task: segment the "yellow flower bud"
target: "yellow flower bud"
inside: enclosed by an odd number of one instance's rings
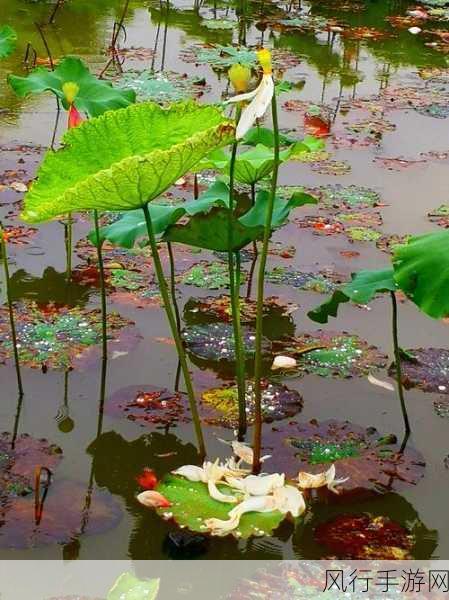
[[[239,93],[246,92],[248,88],[251,77],[251,72],[250,68],[244,65],[240,64],[235,64],[229,69],[228,74],[229,78],[236,92]]]
[[[261,66],[265,75],[272,75],[272,58],[271,53],[268,49],[264,49],[257,51],[257,56],[259,63]]]
[[[79,85],[74,82],[67,82],[63,84],[62,89],[66,100],[69,105],[72,105],[79,91]]]

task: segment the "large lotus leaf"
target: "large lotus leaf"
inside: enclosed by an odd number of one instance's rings
[[[330,316],[337,317],[339,305],[350,301],[359,304],[368,304],[378,292],[396,291],[397,287],[393,277],[393,269],[383,269],[381,270],[365,270],[352,274],[352,281],[335,291],[330,299],[320,305],[307,313],[310,319],[319,323],[327,323]]]
[[[12,27],[6,25],[1,27],[0,28],[0,58],[5,58],[9,56],[15,50],[16,46],[17,39],[17,35],[15,31]]]
[[[130,573],[123,573],[117,580],[109,592],[107,596],[106,600],[155,600],[158,594],[160,585],[160,579],[141,580]]]
[[[394,248],[393,255],[394,277],[397,284],[418,307],[430,317],[438,319],[449,316],[449,232],[445,231],[411,238],[406,245],[401,245]]]
[[[225,119],[218,108],[206,105],[200,106],[192,102],[174,104],[165,110],[153,102],[132,105],[125,109],[110,111],[100,117],[86,121],[81,126],[69,130],[64,137],[65,148],[47,154],[38,172],[38,178],[26,196],[23,217],[26,221],[38,222],[48,220],[64,213],[97,209],[101,211],[128,210],[140,208],[166,190],[210,151],[231,141],[234,131],[233,123]]]
[[[211,498],[206,485],[200,482],[191,482],[179,476],[167,475],[156,488],[173,504],[169,509],[158,509],[159,514],[164,518],[168,519],[173,518],[179,526],[187,527],[190,531],[205,533],[207,529],[204,523],[204,519],[213,518],[227,520],[229,511],[236,505],[219,502]],[[231,533],[236,537],[245,539],[254,536],[270,535],[285,518],[283,514],[277,511],[263,513],[247,513],[242,516],[239,526]],[[224,493],[228,494],[232,492],[229,487],[219,486]]]
[[[105,111],[118,109],[126,107],[135,102],[136,96],[134,90],[125,90],[114,88],[110,82],[97,79],[80,59],[73,57],[65,57],[53,71],[40,67],[31,72],[27,77],[23,77],[12,75],[8,76],[8,82],[17,94],[22,97],[32,94],[49,91],[55,94],[62,102],[67,110],[68,105],[65,93],[63,89],[64,84],[73,83],[77,85],[79,89],[73,101],[77,109],[85,112],[91,117],[101,116]]]
[[[222,205],[226,206],[229,201],[229,189],[224,182],[217,181],[203,194],[196,200],[189,201],[175,205],[162,205],[155,203],[150,204],[149,208],[154,234],[159,235],[165,233],[169,226],[175,224],[186,214],[190,216],[203,212],[207,212],[212,206]],[[146,222],[142,209],[128,211],[122,218],[108,226],[101,228],[100,233],[101,241],[107,240],[113,244],[126,248],[132,248],[140,238],[144,238],[144,243],[148,243]],[[89,238],[95,245],[95,230],[89,234]]]

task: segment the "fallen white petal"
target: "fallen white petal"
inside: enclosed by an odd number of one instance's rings
[[[297,361],[293,358],[286,356],[276,356],[271,367],[272,370],[282,369],[286,369],[295,368],[297,365]]]
[[[391,383],[377,379],[371,374],[369,374],[367,378],[370,383],[377,386],[385,389],[390,391],[394,391],[394,387]]]

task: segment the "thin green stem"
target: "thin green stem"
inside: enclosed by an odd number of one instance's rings
[[[238,141],[233,142],[230,164],[230,185],[228,219],[228,265],[230,284],[230,292],[235,351],[235,364],[238,395],[238,408],[239,416],[238,439],[243,440],[247,429],[246,406],[245,358],[245,354],[242,337],[240,307],[240,276],[236,282],[234,263],[233,238],[233,231],[235,215],[234,197],[235,195],[235,168],[237,153]],[[237,106],[236,117],[237,122],[240,117],[240,108]],[[240,262],[240,255],[237,260]]]
[[[7,245],[4,232],[0,223],[0,238],[2,258],[5,278],[5,283],[6,293],[9,315],[12,342],[17,382],[20,399],[24,394],[20,366],[19,354],[17,344],[17,336],[15,324],[14,311],[12,299],[8,258]]]
[[[148,207],[148,205],[144,205],[143,210],[146,222],[148,236],[152,253],[153,260],[159,287],[164,307],[170,327],[175,343],[185,383],[196,434],[200,456],[206,456],[205,445],[193,387],[188,365],[185,351],[180,334],[178,330],[175,315],[170,300],[170,296],[159,255],[156,240],[153,229],[151,217]]]
[[[170,271],[170,290],[172,303],[175,313],[178,332],[181,328],[181,321],[179,309],[177,302],[176,295],[175,267],[174,253],[172,244],[169,242],[167,242],[167,247],[169,259]]]
[[[96,244],[100,279],[101,299],[102,321],[102,340],[103,360],[107,359],[107,307],[106,300],[105,277],[104,265],[102,251],[102,243],[100,237],[100,231],[98,211],[94,210],[93,212],[96,238]]]
[[[255,420],[253,446],[254,457],[253,464],[253,472],[257,474],[260,470],[260,463],[262,439],[262,414],[261,391],[262,367],[262,351],[263,317],[264,292],[265,274],[269,243],[271,235],[271,227],[280,160],[279,155],[280,147],[276,97],[273,93],[272,104],[272,114],[274,137],[274,160],[269,201],[267,207],[262,248],[260,255],[257,286],[256,332],[255,347],[254,380],[255,402]]]
[[[406,406],[402,381],[401,356],[398,339],[398,321],[397,300],[394,292],[390,292],[392,303],[392,328],[394,351],[396,375],[397,390],[400,401],[406,436],[406,440],[410,434],[411,430]]]

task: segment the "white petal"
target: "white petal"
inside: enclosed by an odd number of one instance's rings
[[[220,502],[226,503],[230,503],[235,504],[239,500],[234,496],[224,494],[218,490],[214,481],[208,481],[208,487],[209,495],[214,499]]]
[[[264,75],[261,82],[257,96],[257,106],[256,117],[261,118],[265,113],[270,105],[274,92],[274,83],[273,79],[271,75]]]
[[[255,122],[256,118],[257,106],[257,97],[252,100],[252,101],[243,111],[237,126],[236,133],[236,140],[242,139],[251,128]]]
[[[371,384],[376,385],[390,391],[394,391],[394,387],[391,383],[377,379],[371,374],[369,374],[367,379]]]
[[[192,482],[205,482],[205,474],[202,468],[195,465],[185,465],[171,472],[174,474],[181,476]]]
[[[287,484],[286,486],[281,487],[274,490],[273,494],[276,504],[276,509],[285,514],[290,513],[295,518],[299,517],[306,509],[306,505],[302,493],[296,488]]]
[[[230,103],[240,102],[244,101],[251,100],[255,97],[258,92],[260,85],[259,83],[259,86],[254,90],[250,92],[231,97],[224,103]]]

